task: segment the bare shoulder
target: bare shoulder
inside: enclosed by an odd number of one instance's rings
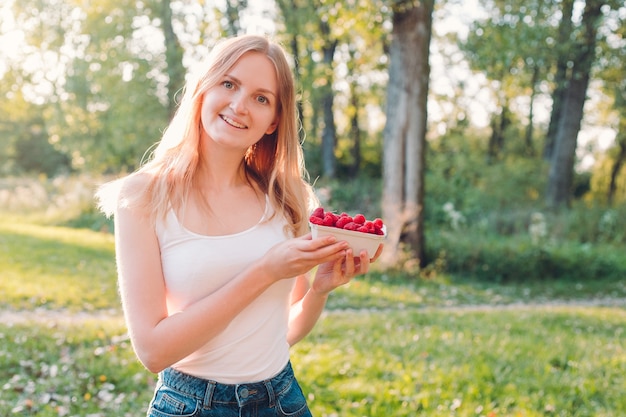
[[[128,208],[137,209],[146,206],[149,198],[149,194],[148,190],[152,181],[153,176],[149,173],[141,172],[137,172],[107,183],[101,186],[96,193],[96,198],[100,209],[107,215],[112,215],[118,212],[122,208]]]
[[[118,208],[130,209],[139,214],[148,214],[146,213],[141,213],[147,209],[146,208],[150,206],[151,195],[151,191],[154,175],[148,172],[137,172],[129,175],[121,180],[119,187],[118,204]]]
[[[151,184],[153,179],[153,175],[147,172],[135,172],[119,180],[119,195],[120,199],[134,199],[140,195],[146,195],[147,191]]]

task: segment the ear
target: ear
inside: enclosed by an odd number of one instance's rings
[[[265,133],[269,135],[270,134],[274,133],[276,131],[278,124],[278,119],[276,119],[268,128]]]

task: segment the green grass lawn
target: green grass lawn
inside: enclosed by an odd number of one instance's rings
[[[22,222],[18,219],[2,217],[0,221],[0,269],[2,276],[0,284],[0,308],[31,309],[35,307],[60,308],[76,311],[89,311],[119,306],[115,276],[114,251],[113,237],[109,234],[97,233],[87,230],[37,225]]]
[[[623,302],[626,282],[557,283],[529,283],[525,285],[493,285],[442,277],[430,280],[408,280],[379,273],[356,281],[332,294],[325,314],[311,335],[293,348],[292,361],[316,417],[430,416],[565,416],[626,417],[626,309]],[[36,225],[0,219],[0,311],[30,311],[23,320],[0,322],[0,416],[143,416],[154,386],[154,376],[144,370],[134,357],[120,313],[116,287],[113,242],[110,235],[81,230]],[[564,301],[600,300],[599,305]]]

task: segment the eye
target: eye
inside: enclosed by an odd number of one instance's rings
[[[230,89],[234,88],[234,83],[230,81],[226,80],[227,81],[223,81],[222,84],[225,88]]]
[[[269,99],[267,97],[260,95],[261,96],[257,96],[257,101],[262,104],[267,104],[269,103]]]

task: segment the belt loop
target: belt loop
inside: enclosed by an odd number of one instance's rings
[[[204,395],[203,404],[203,409],[211,409],[212,405],[212,401],[213,395],[215,391],[216,383],[215,381],[207,381],[206,390]]]
[[[263,383],[265,384],[268,394],[268,404],[270,408],[274,408],[275,404],[275,397],[273,387],[271,381],[272,380],[264,380]]]

